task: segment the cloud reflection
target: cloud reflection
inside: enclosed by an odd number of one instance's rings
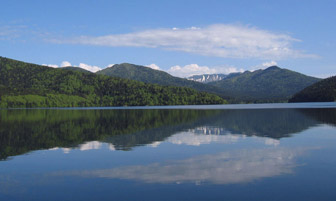
[[[226,144],[236,143],[241,140],[248,138],[248,136],[241,134],[233,134],[225,129],[221,128],[204,126],[202,127],[198,127],[194,129],[190,129],[185,132],[181,132],[173,135],[164,141],[174,144],[182,145],[199,146],[205,144],[217,143]],[[266,137],[261,137],[253,136],[258,141],[262,141],[265,145],[276,146],[280,145],[280,140],[270,138]]]
[[[205,155],[193,157],[185,160],[180,160],[162,163],[155,163],[147,165],[142,165],[128,166],[117,168],[88,171],[81,171],[69,173],[72,175],[94,177],[117,179],[123,179],[136,180],[148,183],[193,183],[198,184],[202,183],[225,184],[232,184],[249,182],[258,179],[291,173],[296,164],[294,159],[303,153],[306,149],[287,149],[283,148],[279,149],[270,148],[268,149],[240,150],[238,151],[225,152],[213,155]]]
[[[83,144],[80,145],[79,148],[81,151],[85,151],[95,149],[100,149],[102,145],[102,143],[97,141],[90,141],[92,142],[87,142]]]
[[[160,146],[164,142],[173,144],[177,145],[198,146],[202,145],[215,143],[226,144],[233,144],[246,139],[253,140],[257,142],[261,142],[269,146],[277,146],[280,144],[280,140],[266,137],[262,137],[254,136],[252,138],[246,135],[242,134],[232,134],[231,132],[224,129],[223,128],[202,126],[204,127],[199,127],[182,132],[177,133],[169,137],[163,141],[153,141],[146,146],[156,148]],[[71,148],[63,148],[63,152],[67,154],[73,149],[78,149],[81,151],[95,150],[98,149],[107,148],[112,151],[118,150],[114,144],[105,142],[94,141],[90,141]],[[49,150],[56,150],[59,148],[57,147]],[[124,136],[118,136],[121,138]]]
[[[227,143],[234,143],[241,139],[245,138],[247,136],[241,135],[234,135],[230,134],[224,135],[211,135],[197,134],[190,132],[183,132],[176,134],[168,138],[166,141],[171,143],[174,144],[182,144],[187,145],[198,146],[203,144],[220,143],[226,144]]]

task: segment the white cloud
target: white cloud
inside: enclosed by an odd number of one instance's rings
[[[59,66],[55,64],[42,64],[42,65],[54,68],[58,68]]]
[[[275,61],[269,61],[271,62],[266,62],[261,65],[266,68],[272,66],[276,66],[277,64],[277,62]]]
[[[65,67],[72,66],[70,62],[66,61],[64,61],[61,63],[61,67]]]
[[[324,79],[327,78],[334,76],[336,76],[336,72],[335,74],[320,74],[310,75],[312,76]]]
[[[116,64],[109,64],[105,67],[107,68],[112,67]]]
[[[158,65],[154,64],[151,64],[146,66],[155,70],[160,70],[160,67]]]
[[[219,68],[219,73],[227,74],[240,72],[244,72],[245,70],[241,68],[231,67],[225,67],[223,68]]]
[[[92,66],[84,63],[80,63],[79,66],[79,67],[92,72],[96,72],[100,70],[101,70],[101,68],[97,66]]]
[[[92,72],[96,72],[100,70],[103,70],[98,66],[94,66],[83,63],[81,63],[77,66],[75,66],[89,71]],[[68,61],[63,61],[60,65],[52,64],[42,64],[42,65],[55,68],[63,67],[74,66]],[[110,64],[106,67],[110,67],[114,65],[115,64]]]
[[[130,33],[109,35],[95,37],[91,36],[82,36],[70,39],[53,39],[48,41],[59,43],[67,43],[88,45],[107,46],[116,47],[120,46],[137,47],[158,48],[162,49],[180,51],[202,55],[229,58],[248,58],[271,59],[296,58],[317,57],[314,55],[306,54],[301,51],[292,48],[292,43],[300,41],[286,34],[275,33],[265,30],[249,26],[228,24],[215,24],[203,28],[195,27],[187,28],[153,29]]]
[[[245,71],[243,69],[239,69],[235,67],[215,67],[211,68],[207,66],[200,66],[197,64],[190,64],[182,67],[178,65],[174,66],[167,70],[167,72],[175,76],[180,77],[188,77],[193,75],[210,74],[220,73],[227,74],[235,72],[241,72]]]
[[[260,69],[265,69],[271,66],[276,66],[277,64],[277,62],[273,60],[271,61],[265,62],[261,64],[254,66],[250,68],[252,72]]]
[[[175,76],[182,77],[187,77],[192,75],[205,74],[211,74],[216,73],[216,69],[212,69],[206,66],[200,66],[197,64],[190,64],[182,67],[178,65],[171,67],[167,72]]]

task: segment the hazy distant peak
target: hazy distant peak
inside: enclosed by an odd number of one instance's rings
[[[205,74],[201,75],[194,75],[187,78],[189,80],[191,80],[199,82],[206,83],[210,82],[219,81],[224,79],[228,76],[225,74]]]

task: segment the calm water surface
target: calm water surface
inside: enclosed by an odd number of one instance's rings
[[[44,109],[30,109],[0,110],[0,200],[8,201],[25,200],[41,201],[78,200],[196,200],[336,200],[336,103],[307,103],[305,104],[277,104],[206,106],[167,107]]]

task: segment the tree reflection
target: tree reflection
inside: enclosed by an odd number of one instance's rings
[[[106,142],[110,143],[114,150],[129,150],[136,146],[155,143],[159,143],[178,133],[185,132],[203,135],[227,135],[227,140],[234,135],[234,139],[238,136],[259,136],[277,140],[286,137],[322,123],[327,123],[332,125],[336,125],[336,109],[287,109],[225,110],[164,109],[132,110],[70,110],[35,109],[31,110],[0,110],[0,159],[6,159],[10,156],[22,154],[30,151],[58,147],[72,148],[89,141]],[[204,138],[199,140],[210,140]]]

